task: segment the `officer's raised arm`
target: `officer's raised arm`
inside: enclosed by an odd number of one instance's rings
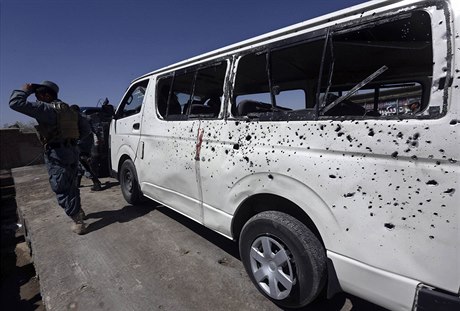
[[[9,104],[11,109],[37,119],[37,121],[45,123],[52,123],[56,122],[56,114],[52,108],[51,108],[45,103],[41,101],[32,102],[27,100],[28,97],[35,92],[37,88],[37,84],[26,83],[28,84],[24,84],[21,90],[14,90],[10,98]]]

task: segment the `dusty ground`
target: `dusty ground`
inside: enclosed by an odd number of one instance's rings
[[[47,310],[237,310],[281,310],[257,291],[248,278],[239,258],[237,244],[206,228],[152,201],[139,206],[129,206],[122,198],[118,183],[112,179],[102,179],[106,190],[99,192],[91,192],[89,180],[81,190],[82,202],[88,218],[89,234],[78,236],[70,232],[70,221],[59,207],[50,189],[46,172],[42,166],[14,169],[18,205],[27,225],[27,238],[31,240],[36,271],[40,277],[41,294]],[[385,310],[351,295],[340,294],[330,301],[324,301],[308,307],[303,311],[344,311]],[[11,289],[14,293],[10,298],[19,310],[43,310],[38,292],[21,293],[34,286],[37,290],[37,280],[32,272],[21,279],[29,281],[27,286],[19,286],[17,290],[4,285],[2,275],[2,303],[4,293]],[[26,260],[27,249],[25,243],[20,240],[16,249],[17,257]],[[23,271],[33,269],[27,261],[18,264],[17,269]],[[21,304],[28,304],[24,309]]]

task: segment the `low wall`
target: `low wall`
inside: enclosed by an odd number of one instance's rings
[[[5,129],[0,129],[0,169],[9,169],[17,167],[40,164],[44,164],[43,152],[43,148],[35,132],[22,132],[21,129],[15,128],[7,128]]]

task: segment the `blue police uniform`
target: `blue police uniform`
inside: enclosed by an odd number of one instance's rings
[[[86,135],[87,136],[81,135],[79,140],[77,144],[81,153],[87,154],[90,155],[94,143],[93,130],[89,121],[85,116],[82,116],[82,117],[80,121],[86,132],[90,134]]]
[[[45,145],[45,162],[49,175],[49,179],[52,190],[55,192],[59,204],[71,218],[80,213],[81,209],[80,193],[77,184],[77,174],[79,158],[79,151],[77,145],[71,142],[54,142]],[[63,102],[57,99],[51,103],[47,103],[39,101],[33,102],[26,100],[34,91],[15,90],[11,95],[9,105],[14,110],[34,118],[41,124],[52,126],[57,124],[58,120],[58,113],[52,104],[61,103]],[[79,116],[78,128],[81,136],[89,135],[88,130],[81,122],[82,115]]]
[[[94,139],[93,135],[94,131],[88,118],[84,114],[80,119],[81,125],[85,128],[85,132],[88,131],[89,135],[84,136],[80,136],[77,145],[80,152],[80,156],[78,168],[78,181],[77,185],[80,186],[81,179],[83,175],[92,180],[93,181],[93,185],[90,190],[97,191],[102,190],[100,181],[97,177],[92,168],[90,164],[91,158],[91,151],[94,143]]]
[[[82,124],[89,133],[89,134],[85,136],[81,136],[77,143],[78,148],[80,152],[79,172],[78,173],[80,179],[84,175],[90,179],[96,178],[95,174],[92,171],[88,163],[84,158],[82,164],[81,157],[89,158],[91,155],[91,150],[93,146],[94,142],[93,132],[90,124],[86,117],[83,116],[81,119]]]

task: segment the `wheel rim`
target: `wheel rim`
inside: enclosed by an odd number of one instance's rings
[[[281,244],[279,242],[268,236],[263,236],[256,239],[251,246],[250,258],[252,273],[255,280],[261,289],[271,298],[277,300],[282,300],[290,295],[295,279],[294,271],[292,266],[289,249]]]
[[[123,181],[124,187],[130,194],[132,191],[133,181],[131,171],[127,169],[126,171],[125,169],[123,176]]]

